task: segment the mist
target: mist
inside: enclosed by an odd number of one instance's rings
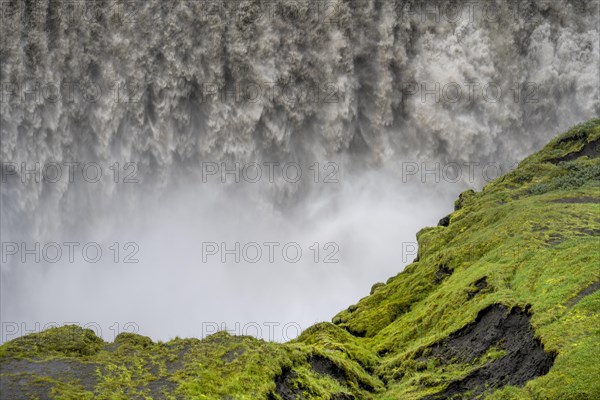
[[[74,323],[91,328],[109,341],[122,331],[134,331],[160,341],[177,336],[202,337],[220,329],[284,342],[315,322],[324,321],[368,294],[372,285],[397,274],[416,257],[416,232],[450,213],[457,195],[468,188],[479,189],[570,126],[600,114],[598,2],[492,1],[493,19],[481,10],[459,19],[444,12],[454,1],[435,1],[437,16],[399,0],[325,2],[336,9],[323,11],[307,0],[277,2],[267,14],[260,1],[222,2],[217,10],[200,1],[126,3],[121,8],[102,3],[87,11],[84,1],[67,10],[62,2],[42,1],[7,4],[1,29],[0,75],[2,82],[0,159],[2,164],[0,207],[2,244],[1,295],[2,341],[54,325]],[[256,164],[263,167],[261,177],[254,176]],[[277,168],[272,180],[265,165]],[[286,175],[301,171],[298,182]]]
[[[173,190],[158,201],[149,201],[137,208],[139,215],[132,215],[116,207],[89,227],[88,239],[63,234],[58,244],[74,241],[82,244],[73,251],[72,263],[62,244],[63,254],[56,262],[54,249],[40,250],[41,260],[35,263],[35,254],[25,255],[26,263],[20,263],[21,253],[7,258],[16,266],[2,277],[13,285],[3,288],[3,317],[6,322],[19,321],[18,332],[70,322],[89,327],[109,341],[120,331],[136,331],[157,340],[167,340],[176,337],[201,337],[223,328],[237,334],[249,334],[268,340],[290,340],[313,323],[330,320],[335,314],[369,293],[371,285],[398,273],[416,257],[416,231],[427,225],[433,225],[452,210],[454,197],[466,187],[465,183],[447,183],[445,188],[418,180],[403,183],[401,177],[389,171],[376,171],[345,177],[331,187],[318,187],[300,203],[275,209],[253,184],[234,186],[197,182]],[[97,243],[104,253],[97,262],[87,262],[80,251],[84,243]],[[15,326],[5,328],[5,340],[10,339]],[[119,257],[115,259],[114,243],[121,247]],[[134,243],[137,248],[123,249],[126,243]],[[96,259],[96,251],[89,251],[89,258]],[[271,243],[272,252],[262,243]],[[249,242],[257,245],[243,249]]]

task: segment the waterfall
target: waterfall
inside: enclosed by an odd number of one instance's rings
[[[30,322],[74,318],[84,321],[146,320],[146,333],[161,337],[182,333],[198,335],[198,321],[251,318],[302,320],[302,327],[341,308],[376,281],[395,273],[413,259],[403,260],[394,244],[413,242],[415,231],[447,214],[457,193],[469,187],[479,187],[568,127],[600,114],[598,2],[569,0],[483,1],[478,2],[375,0],[106,1],[16,0],[2,3],[0,75],[1,88],[2,241],[32,246],[72,240],[102,242],[103,250],[112,257],[111,243],[118,243],[121,259],[133,242],[139,247],[140,264],[125,265],[106,261],[97,264],[22,262],[16,255],[2,263],[2,320]],[[335,243],[346,261],[326,266],[305,260],[275,270],[270,263],[236,268],[236,262],[196,269],[198,243],[268,242],[276,239],[300,244],[308,258],[318,255],[310,247],[317,241],[321,260],[327,243]]]

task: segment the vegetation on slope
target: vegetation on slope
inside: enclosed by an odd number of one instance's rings
[[[113,399],[421,399],[452,398],[521,399],[600,399],[599,365],[600,353],[600,194],[600,118],[571,129],[522,162],[518,168],[488,184],[479,194],[468,190],[457,199],[455,210],[441,225],[418,232],[419,256],[409,267],[383,284],[374,285],[372,294],[334,317],[332,323],[323,323],[310,327],[297,339],[285,344],[270,343],[249,337],[237,337],[221,332],[203,339],[177,339],[164,343],[154,343],[147,337],[123,333],[112,343],[106,343],[89,331],[70,325],[14,339],[0,347],[0,398]]]

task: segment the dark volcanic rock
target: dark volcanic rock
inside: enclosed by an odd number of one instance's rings
[[[466,200],[467,199],[475,194],[475,191],[471,189],[467,190],[468,191],[462,192],[459,196],[459,198],[455,201],[455,205],[454,207],[455,211],[462,209]]]
[[[294,380],[297,378],[298,374],[289,368],[284,368],[281,374],[276,377],[275,381],[276,387],[275,392],[284,400],[294,400],[303,398],[301,389],[294,386]]]
[[[565,161],[571,161],[584,156],[588,156],[589,158],[593,158],[598,156],[600,147],[600,140],[594,140],[596,141],[589,142],[584,145],[581,150],[574,152],[568,154],[562,157],[556,158],[548,161],[552,163],[557,163]]]
[[[319,355],[315,355],[310,358],[309,362],[313,370],[318,373],[323,375],[327,375],[341,382],[345,382],[346,379],[344,371],[333,362],[329,359]]]
[[[482,356],[494,345],[506,351],[505,355],[472,372],[462,379],[451,382],[443,391],[435,395],[423,398],[429,400],[437,399],[466,398],[474,398],[485,390],[501,388],[506,385],[521,386],[531,379],[547,374],[554,362],[555,354],[545,352],[542,344],[535,336],[530,321],[531,316],[528,311],[515,306],[509,311],[504,305],[495,304],[481,311],[474,322],[466,326],[453,334],[447,339],[438,343],[431,348],[432,356],[436,358],[443,364],[458,362],[469,363]],[[465,397],[468,391],[469,395]]]
[[[567,307],[571,307],[578,303],[580,301],[585,297],[599,290],[600,290],[600,280],[598,280],[587,287],[580,292],[578,294],[575,298],[571,299],[567,304]]]
[[[587,204],[589,203],[596,204],[600,203],[600,198],[593,197],[589,196],[584,196],[582,197],[566,198],[558,199],[551,201],[554,203],[575,204]]]
[[[450,223],[450,215],[448,215],[438,221],[438,226],[448,227]]]
[[[59,381],[77,381],[87,390],[93,391],[97,381],[95,371],[97,365],[70,360],[52,360],[40,362],[31,362],[27,360],[17,359],[4,359],[0,364],[0,371],[3,375],[0,379],[0,399],[47,399],[51,398],[49,395],[51,388],[56,384],[49,382],[41,382],[33,378],[37,377],[50,378]]]
[[[440,265],[437,272],[436,273],[433,280],[433,284],[438,284],[440,283],[454,272],[445,265]]]
[[[487,278],[488,277],[484,277],[474,282],[475,290],[469,291],[468,294],[468,299],[470,300],[483,290],[488,287]]]

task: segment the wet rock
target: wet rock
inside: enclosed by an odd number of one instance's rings
[[[440,283],[454,272],[450,269],[444,264],[438,267],[438,270],[435,275],[433,280],[433,284],[437,284],[436,285]]]
[[[237,348],[232,350],[231,350],[224,354],[221,358],[221,360],[227,363],[233,362],[234,360],[246,352],[246,350],[242,348]]]
[[[548,161],[555,164],[566,161],[571,161],[576,159],[580,157],[586,156],[590,158],[594,158],[597,157],[600,151],[600,138],[591,142],[585,143],[583,147],[578,151],[572,152],[562,157],[557,158],[549,160]]]
[[[495,389],[508,385],[522,386],[529,380],[546,374],[552,367],[556,354],[545,352],[543,345],[536,337],[530,321],[531,313],[516,306],[509,311],[503,304],[494,304],[481,311],[474,322],[466,326],[431,348],[431,356],[435,358],[443,365],[457,362],[469,363],[486,354],[491,347],[495,346],[505,351],[505,355],[472,372],[462,379],[453,381],[440,393],[423,398],[428,400],[457,398],[464,399],[472,399],[486,390]]]
[[[438,221],[438,226],[447,227],[449,226],[450,222],[450,215],[448,215]]]
[[[587,287],[578,293],[577,296],[572,299],[567,303],[567,307],[571,307],[578,303],[580,301],[585,297],[590,295],[599,290],[600,290],[600,280],[598,280]]]
[[[554,203],[575,204],[586,204],[590,203],[595,204],[599,204],[600,202],[600,198],[588,196],[582,196],[584,197],[566,198],[558,199],[551,201]]]
[[[344,371],[328,358],[319,355],[315,355],[310,358],[309,362],[312,368],[316,373],[329,376],[334,379],[342,383],[346,382],[346,377]]]
[[[302,394],[302,390],[294,385],[294,380],[298,377],[297,373],[289,368],[283,368],[282,373],[276,377],[275,382],[276,387],[275,392],[284,400],[294,400],[303,398]],[[276,399],[273,396],[272,399]]]
[[[487,278],[488,277],[483,277],[475,282],[474,285],[475,286],[475,290],[469,291],[467,295],[469,300],[470,300],[483,290],[488,287]]]
[[[0,364],[0,372],[2,376],[0,379],[0,399],[29,399],[33,398],[40,399],[49,399],[49,393],[54,384],[50,382],[44,382],[35,378],[48,378],[64,382],[71,381],[76,381],[82,385],[86,390],[93,391],[97,383],[95,371],[97,366],[95,364],[79,362],[72,360],[61,360],[59,359],[41,362],[31,362],[27,360],[4,359]]]

